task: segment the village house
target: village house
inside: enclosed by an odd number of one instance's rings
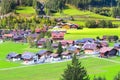
[[[56,33],[51,33],[52,35],[52,39],[55,40],[64,40],[64,33],[62,32],[54,32]]]
[[[41,38],[41,39],[37,41],[37,46],[40,48],[42,48],[44,43],[46,43],[47,39],[45,38]]]
[[[72,53],[70,53],[66,51],[67,52],[63,52],[62,54],[62,58],[65,59],[71,59],[72,57]]]
[[[80,55],[80,48],[73,46],[69,46],[67,49],[67,50],[69,53],[73,53],[77,55]]]
[[[13,52],[11,53],[9,53],[6,58],[11,61],[19,61],[21,59],[21,55]]]
[[[109,52],[110,51],[114,48],[108,47],[102,47],[100,50],[100,57],[103,57],[108,56]]]
[[[97,44],[93,43],[85,43],[82,48],[84,50],[85,54],[94,54],[99,53],[99,51],[97,47]]]
[[[22,54],[21,57],[23,60],[24,61],[23,64],[34,64],[34,58],[35,54],[30,52],[26,52]]]
[[[74,44],[74,41],[72,40],[63,40],[59,41],[61,42],[63,48],[67,48],[66,47]]]

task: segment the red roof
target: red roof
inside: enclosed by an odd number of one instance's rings
[[[60,41],[62,45],[66,45],[68,43],[69,44],[73,44],[73,40],[64,40]]]
[[[39,33],[41,31],[40,28],[36,28],[35,31],[37,33]]]
[[[64,38],[64,33],[60,32],[61,33],[52,33],[52,38]]]
[[[110,47],[104,47],[100,49],[100,53],[104,53],[113,49]]]
[[[13,34],[5,34],[2,36],[7,37],[13,37]]]

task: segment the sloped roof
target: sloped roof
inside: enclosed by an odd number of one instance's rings
[[[95,50],[97,48],[97,44],[93,43],[85,43],[82,48],[85,49],[90,49]]]
[[[30,52],[26,52],[22,54],[22,58],[25,59],[30,59],[34,57],[35,55],[35,54]]]
[[[104,53],[113,49],[114,48],[108,47],[104,47],[100,49],[100,53]]]

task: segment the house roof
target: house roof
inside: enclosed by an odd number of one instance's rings
[[[52,47],[58,47],[58,43],[54,43],[53,42]]]
[[[80,40],[76,40],[75,42],[76,44],[88,42],[94,42],[94,39],[92,38],[84,38]]]
[[[59,42],[67,44],[66,43],[72,44],[73,42],[73,40],[62,40]]]
[[[35,31],[36,33],[37,31],[37,33],[41,31],[40,28],[36,28]]]
[[[82,48],[85,49],[92,49],[93,50],[97,48],[97,44],[91,43],[85,43]]]
[[[34,57],[35,55],[35,54],[30,52],[26,52],[22,54],[22,58],[25,59],[30,59]]]
[[[53,54],[50,55],[50,56],[55,58],[58,57],[58,54],[53,53]]]
[[[70,51],[75,51],[77,48],[73,46],[71,46],[66,49]]]
[[[42,50],[37,53],[38,55],[42,55],[46,53],[48,51],[46,50]]]
[[[114,48],[108,47],[103,47],[100,49],[100,53],[104,53],[113,49]]]
[[[10,57],[16,57],[18,54],[14,52],[9,53],[7,56]]]
[[[62,37],[63,38],[64,37],[64,33],[62,32],[55,32],[57,33],[52,33],[52,37],[55,38],[61,38]]]
[[[13,34],[4,34],[3,37],[13,37]]]
[[[71,53],[67,52],[63,52],[62,55],[69,55]]]
[[[120,43],[115,43],[114,46],[116,48],[120,48]]]

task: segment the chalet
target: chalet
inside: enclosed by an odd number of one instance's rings
[[[12,38],[13,36],[13,34],[5,34],[1,37],[8,38]]]
[[[16,61],[20,60],[21,56],[20,54],[17,54],[13,52],[11,53],[9,53],[6,58],[9,60]]]
[[[80,51],[80,48],[78,48],[74,46],[69,46],[67,49],[68,52],[70,53],[74,53],[78,55],[79,55]]]
[[[74,24],[72,24],[71,23],[70,28],[77,29],[78,29],[78,25]]]
[[[41,31],[41,29],[40,28],[36,28],[35,31],[35,33],[40,33]]]
[[[23,53],[21,57],[26,63],[30,61],[33,61],[33,56],[34,58],[35,54],[30,52],[27,52]]]
[[[90,43],[96,41],[92,38],[84,38],[80,40],[76,40],[75,43],[75,44],[79,45],[83,45],[87,42],[89,42]]]
[[[54,30],[50,32],[53,33],[59,33],[61,32],[65,34],[68,32],[65,30]]]
[[[41,38],[41,39],[37,41],[37,45],[39,48],[43,47],[43,44],[46,43],[47,39],[43,38]]]
[[[70,29],[70,25],[68,24],[64,24],[63,26],[62,24],[62,29]]]
[[[115,49],[120,49],[120,43],[115,43],[114,46]]]
[[[83,49],[86,55],[87,54],[95,54],[97,51],[98,53],[97,44],[93,43],[85,43],[82,48],[83,48]]]
[[[63,52],[62,54],[62,58],[65,59],[71,59],[72,58],[72,54],[68,52]]]
[[[47,50],[42,50],[37,53],[40,57],[47,54]]]
[[[13,38],[14,41],[23,41],[23,36],[21,35],[14,35]]]
[[[55,40],[63,40],[64,38],[64,33],[62,32],[54,32],[56,33],[51,33],[52,35],[52,39]]]
[[[51,56],[51,60],[52,62],[57,61],[61,61],[61,59],[57,53],[54,53],[49,56]]]
[[[102,47],[99,52],[100,52],[100,57],[108,56],[109,52],[110,51],[114,48],[108,47]]]
[[[53,43],[52,46],[54,48],[58,48],[58,43]]]
[[[109,46],[108,41],[101,41],[100,43],[102,47],[108,47]]]
[[[68,46],[73,45],[74,41],[72,40],[63,40],[59,41],[61,42],[63,48],[66,48]]]

